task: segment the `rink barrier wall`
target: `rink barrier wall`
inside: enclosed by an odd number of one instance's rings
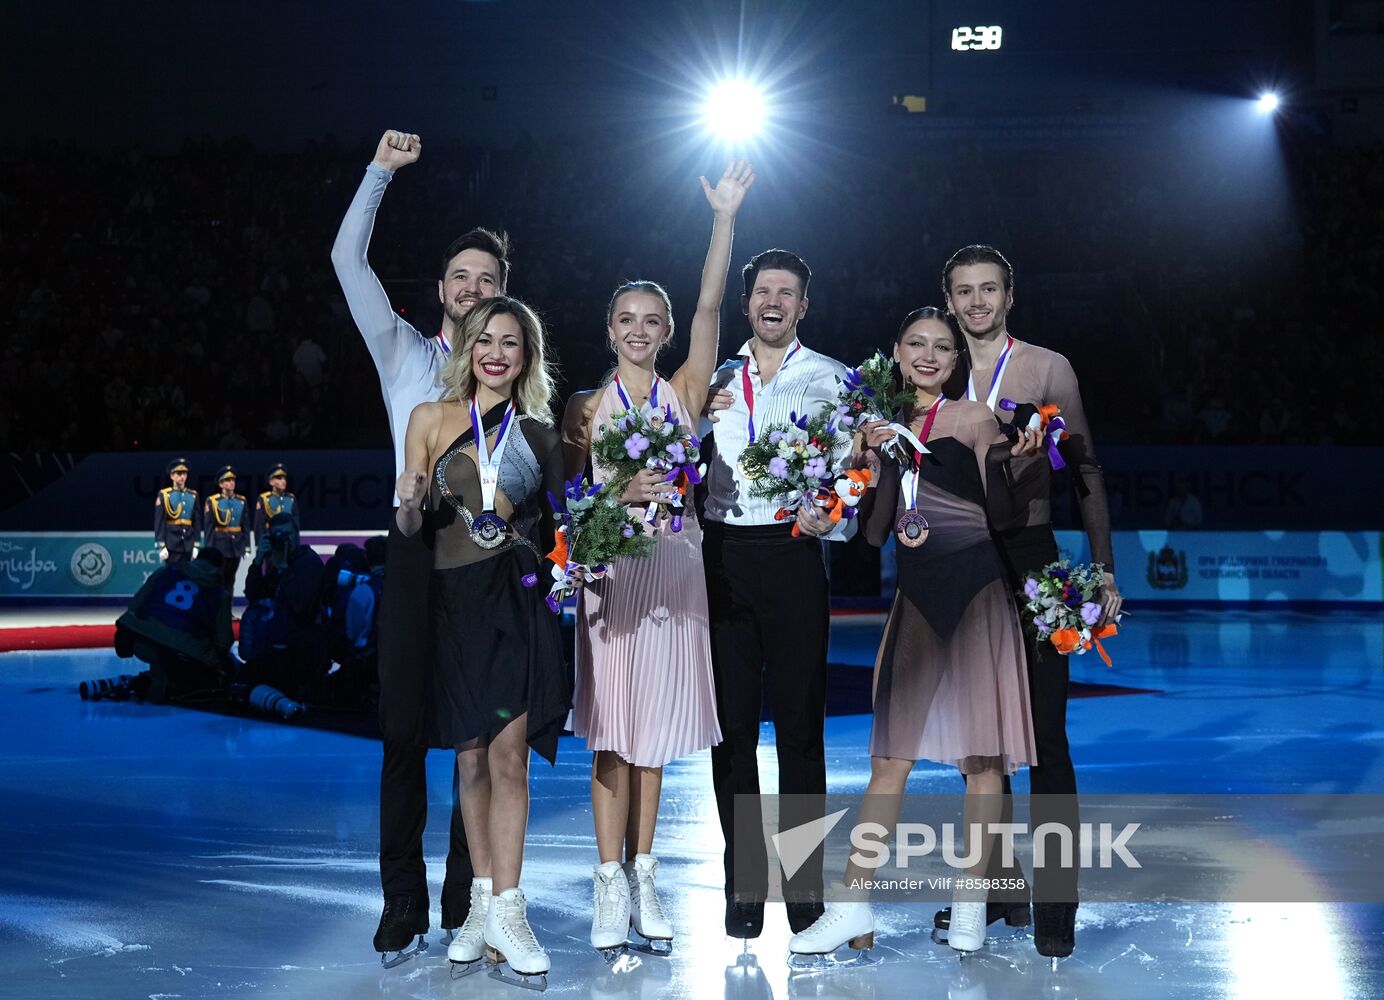
[[[1118,581],[1125,598],[1136,603],[1227,606],[1376,605],[1384,601],[1384,533],[1376,531],[1252,531],[1230,532],[1116,531],[1113,536]],[[103,602],[128,598],[161,563],[149,532],[0,532],[0,600],[7,603],[42,602]],[[304,531],[304,540],[326,559],[343,541],[361,545],[375,531]],[[1090,560],[1085,534],[1074,530],[1057,532],[1063,557],[1081,562]],[[891,595],[895,573],[893,541],[881,554],[881,598]],[[242,593],[249,559],[243,560],[235,593]],[[844,609],[856,602],[839,602]]]

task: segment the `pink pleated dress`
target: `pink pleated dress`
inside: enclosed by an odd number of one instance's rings
[[[592,751],[611,750],[632,766],[658,767],[721,742],[710,654],[708,609],[702,553],[702,531],[689,502],[680,532],[673,532],[668,518],[643,528],[658,541],[649,557],[615,561],[606,577],[586,586],[579,595],[576,636],[576,679],[571,728]],[[591,421],[592,440],[624,407],[613,384],[604,389]],[[667,381],[661,382],[659,404],[667,404],[683,424],[696,427]],[[597,482],[609,479],[610,471],[598,466],[592,469]]]

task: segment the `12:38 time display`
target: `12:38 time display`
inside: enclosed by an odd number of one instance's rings
[[[1002,27],[998,25],[990,26],[958,27],[952,30],[951,48],[956,51],[965,51],[1000,50],[1002,41]]]

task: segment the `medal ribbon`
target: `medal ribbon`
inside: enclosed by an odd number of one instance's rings
[[[515,405],[512,399],[499,427],[493,451],[487,447],[485,430],[476,400],[472,398],[469,405],[472,426],[477,452],[477,466],[481,483],[483,512],[493,511],[502,456],[513,421]]]
[[[1014,345],[1013,337],[1006,334],[1006,346],[997,361],[990,384],[986,404],[991,410],[995,409],[1000,388],[1003,371]],[[968,378],[968,385],[967,398],[972,401],[978,401],[974,379],[974,371]]]
[[[619,399],[626,410],[639,410],[643,412],[645,408],[635,408],[631,398],[626,392],[618,374],[613,378]],[[646,404],[647,410],[656,411],[659,404],[659,384],[661,380],[656,375],[652,383],[650,393]]]
[[[748,421],[748,443],[754,443],[756,436],[754,420],[754,393],[749,369],[753,357],[746,357],[742,370],[742,391],[749,414]],[[776,377],[781,374],[795,354],[802,348],[800,341],[788,353],[780,364]]]
[[[907,499],[907,511],[916,510],[918,485],[921,478],[921,463],[924,450],[915,452],[918,465],[916,469],[905,469],[902,474],[902,492]],[[929,410],[926,417],[919,438],[925,443],[937,416],[945,402],[945,397],[939,396]]]
[[[445,354],[451,354],[451,349],[446,340],[444,334],[440,331],[436,338],[438,343]]]

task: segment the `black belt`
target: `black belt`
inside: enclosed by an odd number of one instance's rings
[[[738,543],[753,544],[792,542],[805,540],[814,542],[820,540],[804,534],[795,539],[792,535],[792,529],[797,519],[793,518],[781,523],[762,525],[737,525],[708,520],[703,521],[703,533],[714,534],[720,533],[724,540]]]

